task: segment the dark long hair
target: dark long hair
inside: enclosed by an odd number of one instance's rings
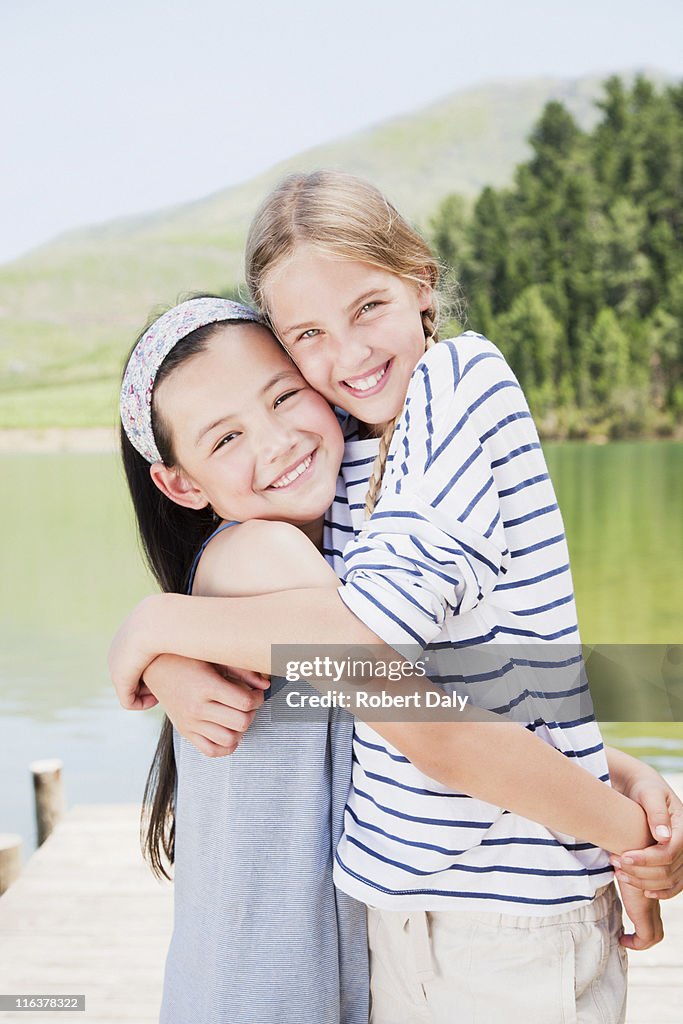
[[[216,526],[211,508],[193,510],[179,506],[161,493],[150,477],[150,464],[132,445],[121,425],[120,439],[123,464],[135,512],[140,540],[147,564],[164,592],[187,593],[192,562],[202,544]],[[177,779],[172,723],[165,716],[144,790],[141,821],[141,841],[143,852],[156,876],[171,879],[169,867],[175,860],[175,796]],[[205,350],[210,340],[226,323],[218,322],[196,329],[180,341],[165,358],[156,376],[155,387],[187,360]],[[152,401],[152,426],[157,449],[165,465],[171,467],[176,464],[171,431],[155,408],[153,392]],[[229,321],[238,324],[246,321]]]

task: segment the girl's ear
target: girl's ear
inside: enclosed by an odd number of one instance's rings
[[[168,467],[159,461],[150,466],[150,476],[156,486],[165,496],[178,505],[188,508],[197,510],[206,507],[209,503],[203,492],[197,487],[177,468]]]
[[[420,279],[417,285],[417,292],[420,312],[424,312],[432,306],[434,294],[431,275],[427,267],[420,275]]]

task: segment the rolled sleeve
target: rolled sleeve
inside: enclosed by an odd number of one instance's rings
[[[339,596],[349,609],[390,646],[417,644],[422,649],[438,636],[448,615],[462,615],[475,608],[494,589],[509,557],[501,520],[499,498],[491,465],[458,391],[457,359],[449,348],[454,342],[442,342],[429,351],[417,366],[410,383],[406,404],[392,441],[389,467],[374,513],[359,535],[345,547],[346,579]]]

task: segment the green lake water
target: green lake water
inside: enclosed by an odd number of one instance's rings
[[[0,616],[0,831],[18,831],[32,844],[30,759],[55,756],[64,759],[68,803],[139,800],[158,727],[158,713],[123,713],[110,690],[104,661],[110,636],[129,607],[152,587],[142,567],[122,475],[115,455],[1,455],[3,490]],[[545,451],[566,522],[582,637],[589,644],[683,644],[683,444],[672,442],[623,443],[598,446],[579,444],[546,445]],[[683,770],[683,723],[666,722],[605,724],[605,738],[667,770]]]

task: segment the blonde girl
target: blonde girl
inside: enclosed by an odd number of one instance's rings
[[[124,705],[134,706],[140,674],[164,651],[268,671],[271,643],[386,643],[399,650],[411,643],[433,653],[493,648],[510,706],[519,702],[520,673],[509,673],[510,645],[532,640],[538,662],[571,663],[548,650],[560,643],[574,647],[576,690],[583,688],[576,654],[579,640],[562,522],[526,403],[506,362],[491,343],[471,333],[437,345],[435,288],[439,269],[424,243],[374,188],[342,175],[322,174],[290,180],[266,200],[251,229],[247,257],[249,286],[304,375],[330,401],[348,411],[346,456],[348,505],[333,506],[333,521],[352,538],[344,553],[346,584],[340,589],[322,586],[244,600],[206,601],[172,597],[149,599],[129,618],[113,648],[112,669]],[[455,990],[472,992],[458,1020],[524,1017],[531,1001],[550,1021],[577,1010],[591,1019],[621,1020],[624,1003],[623,945],[647,946],[661,935],[656,906],[627,885],[623,889],[637,934],[622,940],[608,857],[583,837],[617,853],[646,844],[644,825],[607,785],[605,750],[590,714],[575,720],[533,717],[527,723],[544,742],[533,749],[544,768],[522,771],[529,731],[507,723],[488,727],[440,723],[356,725],[354,778],[335,866],[336,885],[370,906],[374,1020],[451,1019]],[[488,976],[491,928],[503,938],[495,959],[508,966],[493,987]],[[647,884],[677,885],[661,863],[668,855],[646,864]],[[371,475],[367,505],[357,497],[368,489],[362,467],[371,461],[380,431],[379,455]],[[623,760],[613,756],[614,776],[626,789],[634,779]],[[491,700],[473,676],[461,680],[485,708]],[[664,829],[669,795],[660,790],[655,815]],[[564,790],[560,782],[573,761],[583,765]],[[514,978],[526,968],[524,987],[511,999]],[[452,680],[454,661],[448,658],[440,679]],[[642,795],[651,784],[641,778],[631,792]],[[539,817],[540,793],[550,806]],[[473,944],[473,927],[485,938]],[[468,937],[461,956],[456,941]]]

